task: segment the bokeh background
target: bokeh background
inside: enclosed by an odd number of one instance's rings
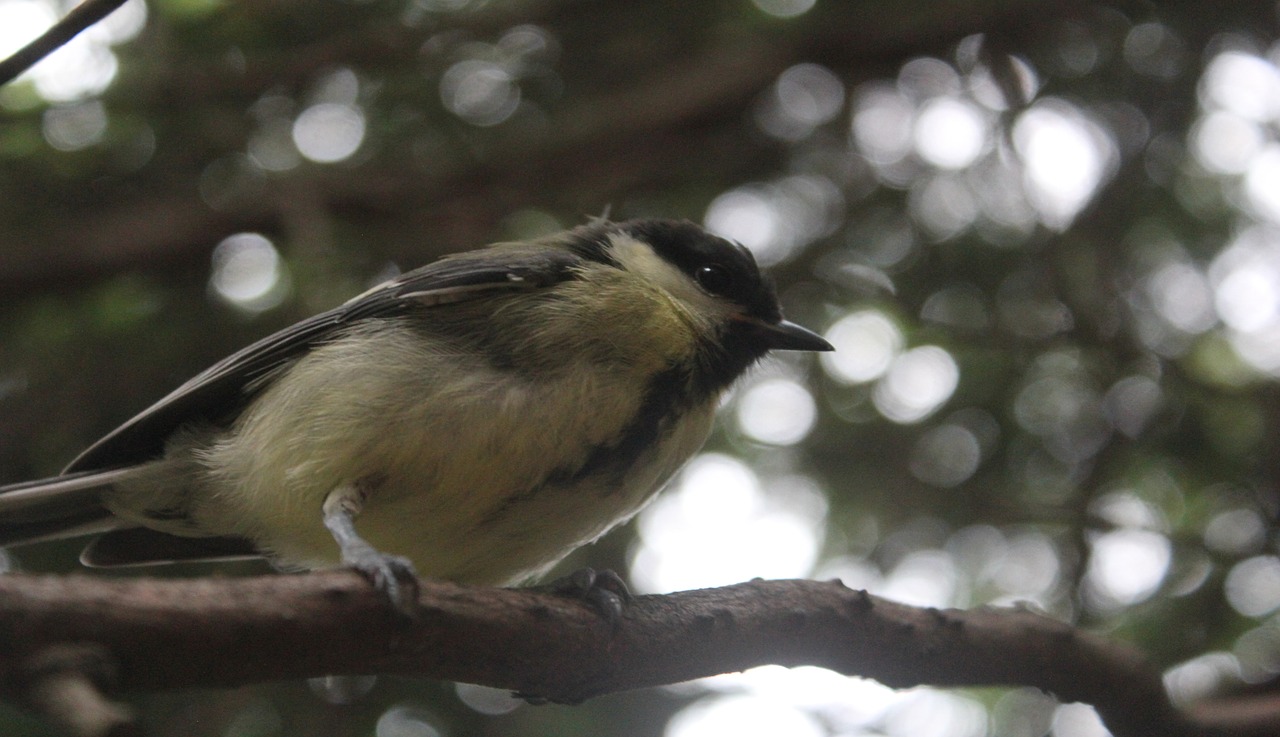
[[[764,577],[832,577],[903,602],[935,606],[1024,605],[1141,647],[1162,669],[1177,700],[1280,688],[1280,568],[1275,531],[1280,463],[1280,31],[1275,2],[709,0],[704,2],[601,0],[133,0],[0,93],[0,483],[55,473],[84,446],[225,353],[440,254],[572,226],[593,215],[686,217],[746,244],[776,277],[789,316],[826,334],[836,354],[772,357],[734,390],[712,442],[638,519],[569,561],[622,570],[639,592],[664,592]],[[483,736],[1097,737],[1108,734],[1091,710],[1029,689],[895,690],[814,668],[772,668],[598,699],[579,707],[527,707],[493,690],[400,678],[333,680],[130,697],[155,735],[448,737]],[[0,55],[16,49],[66,11],[54,0],[0,0]],[[75,543],[4,551],[8,570],[74,571]],[[45,725],[5,708],[0,728],[9,735],[47,735]],[[259,568],[157,570],[156,575],[223,575]]]

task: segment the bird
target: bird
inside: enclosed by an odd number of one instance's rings
[[[394,599],[403,595],[397,582],[421,575],[470,584],[511,585],[534,581],[572,552],[635,515],[707,440],[722,395],[770,350],[832,351],[821,335],[784,319],[775,289],[745,247],[681,219],[596,220],[553,235],[453,254],[397,276],[338,306],[263,338],[209,367],[87,448],[58,476],[0,488],[0,547],[79,535],[94,535],[80,557],[84,565],[102,567],[263,556],[282,571],[352,566]]]

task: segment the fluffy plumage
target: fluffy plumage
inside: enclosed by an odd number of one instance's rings
[[[382,553],[407,557],[422,574],[469,582],[506,583],[530,578],[635,513],[706,440],[721,392],[770,349],[829,350],[821,338],[782,320],[776,297],[746,250],[688,223],[648,220],[619,223],[600,221],[535,242],[507,244],[451,256],[381,285],[347,303],[262,340],[211,367],[85,451],[62,477],[0,489],[0,544],[107,530],[84,555],[92,565],[263,553],[284,567],[318,568],[345,561],[321,509],[337,488],[360,502],[350,511],[360,537]]]

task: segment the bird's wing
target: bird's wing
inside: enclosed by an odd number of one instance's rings
[[[221,423],[238,414],[265,385],[259,379],[299,358],[312,347],[357,321],[399,316],[412,306],[433,306],[470,300],[507,291],[528,291],[544,288],[571,278],[581,258],[568,251],[512,245],[453,255],[390,280],[332,310],[311,317],[260,340],[214,364],[89,447],[68,466],[64,473],[134,464],[159,457],[169,436],[184,424],[204,422]]]

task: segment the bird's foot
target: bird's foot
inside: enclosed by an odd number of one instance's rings
[[[563,577],[534,588],[559,595],[577,598],[589,604],[612,626],[616,626],[633,597],[628,587],[618,574],[608,569],[598,571],[591,568],[581,568]]]
[[[418,577],[413,565],[407,558],[383,553],[362,538],[355,529],[354,523],[371,491],[370,484],[375,482],[365,481],[337,487],[327,496],[322,507],[324,524],[328,528],[339,548],[343,564],[354,569],[370,581],[377,590],[385,595],[396,609],[410,619],[416,618],[418,607]]]
[[[383,553],[370,546],[350,546],[343,550],[342,560],[343,564],[357,571],[371,583],[375,589],[382,593],[398,611],[410,619],[416,618],[418,611],[418,576],[411,562],[406,558]]]

